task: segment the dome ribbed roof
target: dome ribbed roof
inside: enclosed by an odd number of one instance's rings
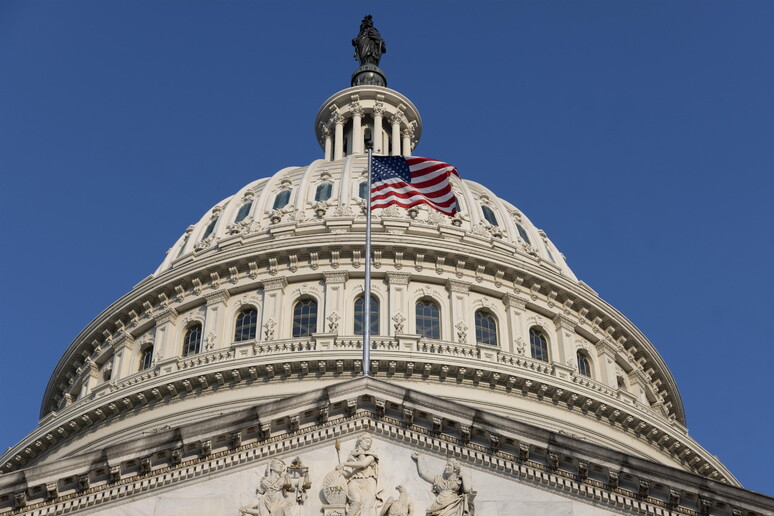
[[[156,275],[238,241],[273,237],[274,229],[281,228],[286,236],[288,224],[297,227],[302,233],[321,232],[363,231],[365,218],[361,184],[367,180],[367,158],[363,155],[351,155],[338,161],[317,160],[308,166],[284,168],[270,177],[253,181],[206,212],[197,223],[189,227],[168,252],[167,257],[156,271]],[[543,231],[539,229],[516,207],[478,183],[453,177],[452,182],[460,207],[460,213],[452,219],[421,205],[414,211],[394,207],[374,211],[374,232],[391,230],[382,221],[403,219],[408,224],[407,233],[414,227],[421,229],[428,238],[433,237],[425,232],[431,227],[457,228],[470,245],[488,247],[496,241],[503,251],[532,264],[539,264],[566,277],[578,281],[561,254]],[[275,208],[280,192],[286,192],[287,204]],[[496,224],[486,221],[484,210],[492,210]],[[320,202],[320,192],[324,196],[329,187],[330,197]],[[435,236],[441,240],[447,237],[439,230]]]

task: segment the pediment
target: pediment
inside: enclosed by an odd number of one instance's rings
[[[91,453],[0,476],[0,503],[41,514],[90,513],[96,514],[237,515],[242,507],[252,508],[253,514],[348,516],[358,511],[346,508],[347,499],[333,503],[325,497],[323,488],[332,486],[330,476],[340,462],[346,462],[359,437],[368,436],[372,441],[371,455],[377,458],[375,478],[381,498],[366,516],[379,516],[388,498],[399,499],[398,486],[405,488],[404,501],[412,505],[414,515],[426,514],[441,489],[422,479],[412,453],[426,457],[426,478],[441,476],[447,461],[454,460],[469,478],[471,504],[476,515],[577,515],[653,513],[666,515],[678,508],[687,515],[701,512],[708,503],[713,515],[731,515],[745,507],[743,514],[764,514],[771,503],[767,497],[500,416],[372,378],[360,378],[339,383],[324,389],[259,405]],[[271,475],[271,463],[295,474],[296,495],[304,497],[303,507],[282,505],[283,511],[267,513],[255,490]],[[309,487],[298,493],[298,479],[308,474]],[[437,516],[464,516],[455,511],[436,511]],[[285,490],[273,502],[285,504]],[[338,491],[348,491],[346,482]],[[391,516],[405,516],[397,510]]]

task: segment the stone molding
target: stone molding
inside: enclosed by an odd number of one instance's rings
[[[69,513],[90,507],[109,506],[137,494],[162,493],[189,481],[194,481],[263,463],[272,458],[298,455],[306,445],[330,443],[339,438],[367,433],[377,438],[406,443],[409,447],[437,457],[458,459],[464,467],[472,468],[624,514],[639,514],[699,516],[703,514],[756,516],[772,513],[774,502],[771,498],[555,433],[370,378],[361,378],[332,385],[320,392],[303,394],[179,428],[169,428],[151,436],[33,469],[0,476],[0,514],[40,516]]]

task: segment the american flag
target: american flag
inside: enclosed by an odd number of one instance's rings
[[[457,212],[457,201],[450,184],[450,175],[459,176],[456,169],[448,163],[421,157],[387,156],[372,156],[371,209],[382,208],[395,204],[404,208],[409,208],[423,203],[449,216],[454,216]]]

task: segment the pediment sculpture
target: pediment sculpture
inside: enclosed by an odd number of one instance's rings
[[[304,512],[304,507],[307,496],[307,491],[311,486],[308,468],[301,463],[300,458],[295,458],[289,468],[282,460],[274,459],[270,462],[265,473],[256,490],[260,497],[239,510],[239,516],[251,515],[258,516],[302,516]]]

